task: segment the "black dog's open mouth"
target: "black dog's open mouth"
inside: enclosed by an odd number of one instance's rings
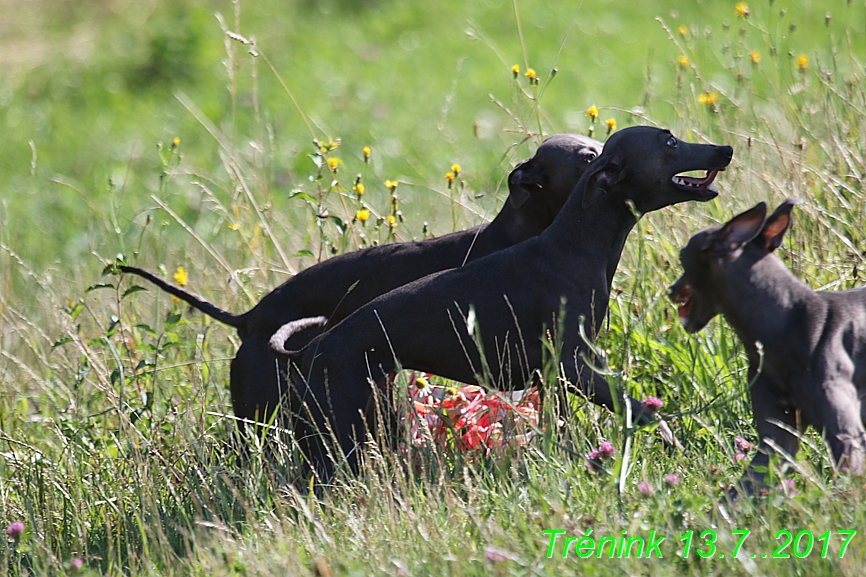
[[[677,309],[678,316],[681,322],[685,325],[688,320],[692,304],[692,290],[688,285],[684,284],[676,294],[671,295],[672,301],[675,303],[680,305]]]
[[[717,194],[718,191],[712,184],[718,173],[726,168],[717,169],[707,170],[706,176],[702,178],[678,175],[674,175],[671,180],[678,187],[689,192],[704,191],[712,192]]]

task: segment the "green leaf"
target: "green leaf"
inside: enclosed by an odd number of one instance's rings
[[[77,318],[84,309],[84,307],[83,303],[77,303],[69,312],[69,313],[73,320],[76,320]]]
[[[137,324],[132,327],[143,331],[144,331],[152,335],[152,336],[156,336],[157,333],[150,326],[146,324]]]
[[[342,220],[338,217],[333,215],[329,215],[328,219],[333,222],[338,229],[341,235],[345,233],[346,227]]]
[[[95,283],[86,289],[86,292],[90,292],[94,290],[109,288],[115,288],[113,284],[109,283],[104,283],[98,282],[100,283]]]
[[[108,274],[117,275],[122,274],[122,273],[119,267],[126,265],[124,254],[120,253],[116,257],[114,261],[108,264],[104,267],[102,273],[102,277]]]
[[[177,325],[180,321],[183,316],[179,313],[175,313],[170,315],[169,315],[165,322],[165,328],[170,329]]]
[[[138,371],[148,367],[153,366],[153,363],[145,359],[143,359],[136,365],[135,370]]]
[[[63,345],[73,341],[72,337],[64,337],[60,339],[59,339],[53,343],[52,347],[52,350]]]
[[[123,299],[132,294],[142,291],[146,291],[147,289],[138,285],[133,285],[122,294],[121,299]]]
[[[306,249],[302,249],[297,252],[293,255],[293,259],[295,257],[314,257],[314,255],[311,250]]]
[[[87,341],[86,342],[87,346],[89,347],[106,346],[106,341],[104,336],[101,335]]]
[[[289,199],[299,199],[308,201],[315,204],[317,203],[316,199],[308,193],[301,191],[297,191],[290,194]]]

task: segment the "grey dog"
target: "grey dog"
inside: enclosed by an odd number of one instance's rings
[[[723,314],[744,344],[748,355],[752,406],[761,443],[743,478],[743,488],[750,494],[764,479],[770,456],[777,448],[793,457],[800,447],[797,433],[811,424],[824,434],[838,467],[861,475],[864,471],[864,449],[866,442],[861,399],[866,392],[866,288],[839,292],[815,292],[797,279],[774,253],[792,222],[791,210],[799,201],[787,200],[766,219],[767,205],[762,202],[723,225],[697,232],[680,252],[684,273],[670,288],[671,299],[680,304],[679,315],[688,333],[700,331],[716,314]]]

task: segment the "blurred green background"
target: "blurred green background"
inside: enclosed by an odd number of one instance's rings
[[[545,86],[554,65],[559,71],[541,97],[545,132],[585,131],[590,123],[584,112],[593,103],[602,108],[602,118],[615,117],[622,126],[635,120],[620,109],[642,108],[657,122],[676,124],[704,87],[692,77],[677,92],[679,50],[655,17],[661,17],[701,68],[701,81],[734,89],[725,63],[743,55],[744,20],[737,17],[733,3],[642,1],[625,6],[614,1],[517,2],[525,59],[513,4],[504,0],[410,2],[366,1],[252,2],[244,3],[188,1],[3,2],[0,29],[0,183],[2,240],[36,268],[52,265],[62,270],[101,264],[88,253],[111,257],[137,235],[159,189],[162,167],[156,145],[180,137],[181,177],[161,194],[196,229],[214,237],[194,176],[223,177],[218,143],[175,96],[183,92],[241,153],[265,159],[260,181],[253,184],[267,206],[290,212],[298,208],[287,201],[290,191],[309,185],[311,136],[273,72],[243,44],[226,39],[216,15],[221,14],[228,29],[257,41],[322,137],[343,138],[339,156],[358,160],[365,144],[374,148],[372,181],[400,177],[404,212],[432,222],[437,233],[450,230],[449,206],[429,189],[444,189],[443,173],[457,161],[475,192],[496,190],[509,163],[532,153],[527,147],[502,160],[510,145],[519,139],[517,119],[535,131],[539,128],[518,88],[529,89],[522,72],[531,65]],[[863,7],[840,1],[798,2],[788,7],[764,0],[759,7],[781,58],[801,51],[830,53],[832,32],[841,40],[851,22],[863,22]],[[846,41],[861,53],[866,35],[849,33]],[[182,230],[172,222],[167,237],[179,241]],[[520,64],[521,77],[514,83],[511,65]],[[420,234],[420,222],[413,222],[409,238]],[[464,218],[477,221],[491,216],[487,213]],[[675,32],[683,24],[689,31],[684,37]],[[832,9],[834,18],[826,26],[825,14]],[[304,248],[298,239],[288,251]],[[757,78],[752,90],[764,91]]]

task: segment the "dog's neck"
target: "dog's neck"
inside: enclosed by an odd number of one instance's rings
[[[628,235],[638,220],[631,209],[622,199],[622,195],[607,195],[586,208],[581,207],[582,198],[577,194],[572,194],[555,221],[539,238],[539,243],[544,244],[541,253],[554,260],[558,269],[564,274],[572,278],[575,284],[586,288],[591,295],[591,304],[584,313],[595,331],[599,330],[607,312],[612,282]],[[604,277],[596,272],[604,271]]]
[[[559,248],[569,254],[563,262],[566,267],[573,268],[576,275],[581,275],[581,270],[585,271],[587,261],[595,263],[603,259],[606,263],[606,278],[608,291],[619,262],[628,235],[637,222],[636,215],[623,199],[625,194],[607,194],[588,207],[583,209],[581,195],[573,194],[566,203],[556,220],[542,235],[546,242]]]
[[[780,259],[773,254],[768,254],[751,263],[746,259],[740,259],[728,265],[730,269],[722,271],[719,282],[724,284],[721,306],[722,313],[737,333],[746,348],[751,361],[756,360],[758,354],[756,342],[760,342],[765,349],[779,343],[787,347],[791,342],[791,327],[798,324],[793,315],[801,315],[803,310],[818,299],[815,293],[791,273]],[[805,327],[800,327],[806,337]]]
[[[507,199],[505,204],[497,215],[491,222],[479,225],[468,230],[453,233],[437,238],[438,243],[444,247],[446,243],[457,243],[467,262],[517,244],[536,236],[543,232],[557,215],[548,207],[523,207],[516,210]]]
[[[490,245],[500,248],[517,244],[542,233],[553,222],[557,215],[557,211],[551,207],[541,206],[537,199],[531,199],[527,202],[536,204],[515,209],[508,200],[497,215],[481,232],[476,240],[476,246],[483,246]]]

